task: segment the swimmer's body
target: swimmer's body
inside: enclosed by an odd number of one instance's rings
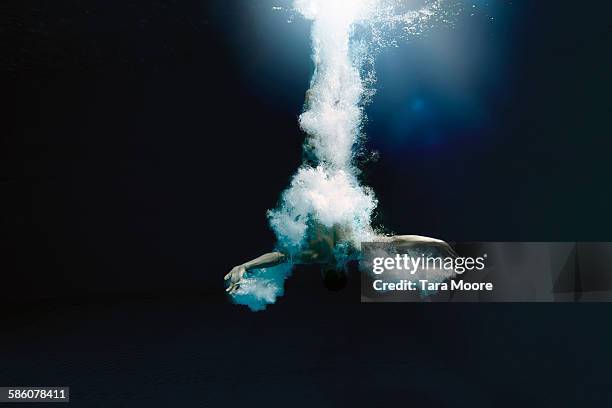
[[[233,268],[223,279],[229,280],[229,285],[226,290],[229,294],[233,294],[240,288],[243,278],[249,270],[271,267],[284,263],[290,260],[295,264],[309,265],[316,264],[320,265],[323,280],[330,289],[336,290],[344,286],[341,282],[344,275],[343,271],[339,271],[333,252],[335,245],[344,235],[340,227],[328,228],[321,225],[316,225],[309,235],[313,237],[308,243],[307,248],[291,259],[286,253],[278,251],[267,253]],[[374,241],[391,243],[401,248],[407,248],[417,246],[425,246],[437,248],[447,255],[455,257],[456,253],[447,243],[441,240],[417,235],[399,235],[397,236],[379,236]]]

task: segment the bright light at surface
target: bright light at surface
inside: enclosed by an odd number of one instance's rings
[[[361,183],[356,158],[365,154],[360,143],[363,139],[364,107],[373,93],[375,78],[372,61],[374,52],[380,47],[394,44],[394,30],[400,27],[400,37],[422,32],[423,27],[440,9],[440,0],[426,2],[423,7],[406,11],[403,7],[405,2],[385,0],[295,0],[293,9],[311,21],[312,58],[315,68],[299,120],[300,127],[307,135],[304,145],[305,159],[281,197],[279,205],[268,213],[270,225],[276,234],[277,248],[292,257],[299,255],[314,225],[343,230],[334,250],[338,268],[345,268],[346,264],[357,252],[350,249],[360,247],[361,242],[375,240],[379,234],[372,226],[372,215],[378,203],[373,191]],[[283,276],[266,285],[243,285],[235,295],[237,301],[259,310],[282,294]],[[257,302],[250,301],[257,296]]]
[[[333,20],[344,24],[352,22],[359,19],[366,19],[372,12],[380,0],[296,0],[294,4],[295,9],[301,13],[305,18],[313,20],[319,18],[323,18]]]

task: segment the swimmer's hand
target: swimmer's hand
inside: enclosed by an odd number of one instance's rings
[[[225,275],[224,280],[228,281],[229,279],[230,283],[226,290],[230,294],[235,293],[239,288],[243,278],[247,271],[245,265],[240,265],[233,268],[229,273]]]
[[[229,294],[233,294],[239,289],[245,275],[248,270],[272,267],[284,262],[287,262],[287,256],[280,252],[272,252],[259,256],[259,257],[233,268],[224,278],[226,280],[230,280],[230,284],[226,290]]]

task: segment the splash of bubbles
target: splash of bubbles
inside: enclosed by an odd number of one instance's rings
[[[375,75],[373,68],[374,52],[382,47],[396,45],[397,39],[419,34],[430,20],[441,12],[440,0],[424,2],[422,8],[406,9],[405,1],[393,0],[294,0],[294,10],[312,22],[312,57],[315,68],[299,123],[300,127],[307,135],[304,145],[304,162],[281,197],[278,207],[268,212],[269,222],[276,235],[279,248],[291,254],[298,253],[306,242],[309,223],[315,222],[326,227],[340,227],[348,233],[333,251],[345,262],[350,259],[344,255],[348,246],[358,248],[361,242],[374,240],[377,235],[370,222],[378,202],[373,191],[360,183],[356,160],[362,149],[359,142],[363,139],[364,109],[374,92]],[[250,306],[247,296],[271,303],[282,294],[282,284],[286,275],[272,286],[262,283],[267,289],[263,289],[253,282],[245,285],[235,300]],[[261,280],[266,279],[264,272],[258,275]]]
[[[277,236],[282,242],[284,247],[291,253],[299,251],[305,238],[309,220],[313,219],[323,226],[331,228],[337,225],[347,227],[350,233],[348,237],[355,246],[373,236],[370,222],[372,213],[376,207],[377,201],[372,190],[368,187],[362,186],[355,175],[347,168],[333,168],[325,163],[316,167],[302,166],[294,176],[290,186],[282,195],[281,204],[278,208],[269,212],[270,223]]]
[[[350,234],[345,239],[355,246],[374,237],[375,233],[371,225],[372,216],[377,204],[373,191],[360,183],[355,160],[361,149],[360,142],[363,138],[364,106],[372,96],[375,76],[371,66],[374,52],[381,47],[391,45],[399,38],[420,33],[431,19],[442,11],[440,0],[426,2],[414,10],[414,2],[395,0],[296,0],[293,8],[305,18],[312,21],[312,57],[315,68],[307,94],[303,113],[299,117],[299,124],[307,136],[304,146],[305,162],[295,175],[288,189],[282,194],[279,207],[267,213],[281,247],[296,251],[303,245],[309,222],[314,221],[327,227],[340,226]]]
[[[283,295],[284,291],[284,281],[291,273],[293,264],[287,263],[268,268],[256,269],[250,272],[248,277],[244,278],[240,288],[232,296],[234,303],[244,305],[248,307],[253,311],[260,311],[265,309],[268,304],[275,303],[277,298]]]

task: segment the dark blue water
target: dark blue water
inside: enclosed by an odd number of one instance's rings
[[[287,295],[265,312],[254,313],[226,301],[222,296],[189,293],[153,296],[129,296],[67,301],[49,301],[22,307],[14,314],[5,307],[2,321],[0,381],[3,385],[70,385],[72,406],[86,407],[245,406],[256,405],[310,407],[314,406],[385,407],[394,402],[432,407],[603,406],[612,399],[609,369],[612,359],[612,331],[607,324],[610,308],[601,305],[543,304],[482,305],[476,304],[359,304],[355,279],[346,291],[338,293],[326,292],[315,275],[303,270],[288,281]]]

